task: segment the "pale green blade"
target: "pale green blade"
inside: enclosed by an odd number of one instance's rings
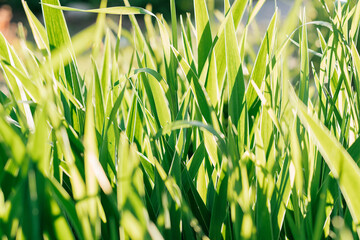
[[[225,40],[226,60],[227,66],[228,88],[228,92],[229,96],[228,103],[229,113],[231,120],[237,128],[238,121],[239,121],[244,101],[245,87],[239,50],[237,45],[237,41],[234,24],[232,20],[232,16],[230,14],[230,18],[227,22],[225,29]]]
[[[335,178],[338,180],[340,188],[349,209],[354,222],[357,227],[358,234],[360,234],[359,223],[360,225],[360,202],[358,196],[358,186],[360,186],[360,169],[348,153],[337,140],[314,115],[312,117],[308,112],[308,110],[296,95],[292,89],[289,95],[293,107],[297,110],[297,114],[304,126],[311,136],[325,160]]]
[[[250,79],[254,81],[260,89],[266,73],[267,59],[270,58],[272,52],[271,48],[274,41],[275,34],[275,30],[277,19],[277,10],[273,16],[270,22],[268,29],[262,42],[251,74]],[[252,85],[249,85],[246,94],[246,98],[249,110],[255,100],[257,96],[256,92]]]
[[[28,6],[26,1],[22,0],[22,3],[31,29],[34,37],[34,39],[39,49],[46,49],[48,52],[49,50],[49,43],[47,35],[46,30],[40,22],[36,17],[31,11]]]
[[[201,73],[204,65],[209,54],[209,52],[211,48],[212,43],[212,39],[210,25],[208,12],[205,0],[194,0],[195,21],[196,23],[197,37],[198,59],[198,73]]]
[[[60,6],[59,0],[42,0],[43,14],[46,28],[49,41],[50,49],[58,48],[64,45],[69,45],[71,41],[66,22],[63,14],[61,10],[51,7],[45,4],[50,4],[56,6]]]
[[[86,10],[75,8],[61,6],[53,3],[43,1],[43,5],[52,8],[67,11],[85,12],[92,13],[101,13],[119,15],[127,15],[144,14],[148,14],[154,16],[156,16],[154,14],[150,12],[145,9],[137,7],[110,7],[106,8],[92,9]],[[57,0],[53,0],[51,1],[55,1]],[[46,0],[49,1],[51,0]]]

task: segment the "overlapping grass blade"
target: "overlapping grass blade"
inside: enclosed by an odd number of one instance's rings
[[[357,196],[357,187],[360,183],[360,170],[359,168],[346,150],[341,145],[335,137],[313,116],[309,114],[304,104],[299,102],[299,100],[296,96],[293,91],[290,91],[290,98],[294,107],[297,111],[297,114],[306,129],[311,135],[321,153],[335,178],[338,180],[341,191],[349,208],[351,214],[356,227],[359,223],[360,215],[360,203]],[[360,233],[358,227],[357,228],[358,234]]]

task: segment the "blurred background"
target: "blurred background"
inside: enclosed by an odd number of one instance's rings
[[[129,0],[130,4],[134,6],[144,7],[148,4],[152,4],[154,12],[161,13],[168,16],[169,9],[170,5],[168,0],[152,0],[148,1],[142,0]],[[81,6],[89,8],[95,8],[99,7],[101,0],[78,0],[74,1],[70,0],[60,0],[61,5],[74,5]],[[192,10],[192,6],[193,4],[191,0],[175,0],[176,4],[177,10],[181,13],[187,12]],[[20,15],[22,10],[22,5],[21,0],[0,0],[0,5],[10,5],[14,11],[20,13],[14,15]],[[27,0],[27,3],[31,9],[35,13],[40,13],[41,11],[40,0]],[[108,0],[108,6],[119,6],[124,5],[122,0]],[[212,0],[214,4],[218,4],[221,2],[216,0]]]
[[[330,6],[334,5],[335,0],[266,0],[260,11],[257,15],[256,19],[249,29],[246,46],[245,62],[250,66],[256,57],[256,53],[270,20],[274,13],[275,9],[275,4],[278,8],[280,17],[279,28],[283,30],[283,35],[292,32],[300,23],[299,17],[305,6],[306,21],[309,22],[316,19],[318,21],[328,21],[328,17],[326,12],[322,6],[321,1],[325,2]],[[29,46],[34,45],[34,41],[23,8],[21,0],[0,0],[0,31],[12,45],[17,45],[21,36],[29,42]],[[72,12],[64,12],[67,25],[72,36],[95,22],[97,15],[95,14]],[[168,21],[170,20],[170,0],[128,0],[132,6],[145,7],[151,5],[151,12],[163,14]],[[101,0],[60,0],[61,5],[84,9],[99,8]],[[224,0],[206,0],[210,15],[214,21],[219,20],[223,17],[223,8]],[[188,12],[193,16],[193,0],[175,0],[177,15],[183,15]],[[298,34],[294,34],[293,39],[295,44],[292,44],[290,53],[292,56],[289,61],[289,69],[296,69],[299,63],[297,60],[298,48],[295,43],[298,42]],[[25,0],[34,14],[43,22],[40,0]],[[308,39],[318,39],[317,27],[314,25],[308,25]],[[309,48],[316,52],[320,52],[320,41],[311,41]],[[249,12],[258,2],[258,0],[250,0],[250,7],[243,18],[243,23],[247,22],[247,16]],[[108,0],[108,6],[124,6],[123,0]],[[320,58],[315,55],[311,55],[311,60],[317,69],[318,68]],[[123,28],[129,30],[131,25],[127,17],[123,17]],[[143,20],[143,16],[138,16],[140,27],[144,27]],[[294,17],[295,21],[289,23],[285,17]],[[327,33],[327,28],[320,28],[325,37]],[[116,24],[118,16],[110,16]],[[121,44],[130,45],[125,39]],[[295,75],[290,77],[295,79],[299,76]],[[357,47],[360,49],[360,40]],[[350,0],[355,3],[358,0]],[[299,74],[295,70],[295,74]],[[230,0],[231,3],[235,0]]]
[[[1,24],[3,23],[8,26],[10,23],[10,18],[13,23],[22,22],[27,28],[27,22],[22,5],[21,0],[0,0],[0,27],[0,31],[4,33],[3,29],[1,28]],[[92,14],[69,12],[65,12],[65,15],[71,35],[75,33],[94,22],[96,18],[96,14]],[[170,19],[170,0],[151,0],[147,1],[143,0],[129,0],[131,5],[145,8],[147,5],[151,5],[153,13],[159,13],[164,15],[165,19]],[[99,8],[101,0],[60,0],[61,5],[84,9]],[[267,0],[258,15],[258,19],[259,25],[266,25],[273,14],[275,9],[275,0]],[[176,8],[178,15],[184,14],[188,12],[193,16],[193,0],[175,0]],[[295,1],[296,0],[277,0],[276,3],[283,18],[287,15]],[[27,4],[35,15],[42,21],[40,0],[26,0]],[[216,9],[223,11],[223,0],[207,0],[207,5],[210,12]],[[108,6],[123,6],[124,4],[123,0],[108,0]],[[252,5],[256,4],[257,0],[252,0]],[[313,2],[304,0],[303,2]],[[230,0],[231,4],[234,0]],[[320,1],[312,1],[316,3]]]

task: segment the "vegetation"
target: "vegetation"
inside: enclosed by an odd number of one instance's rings
[[[205,0],[194,0],[195,25],[189,17],[176,19],[175,0],[170,1],[172,17],[170,27],[163,18],[141,8],[131,7],[127,0],[124,7],[107,7],[104,0],[101,8],[87,11],[99,14],[96,24],[70,38],[62,11],[82,11],[60,6],[59,0],[41,0],[45,26],[32,14],[26,2],[22,1],[37,46],[33,47],[22,38],[19,50],[13,47],[0,35],[0,64],[10,94],[0,93],[0,235],[5,239],[200,239],[320,239],[327,238],[360,239],[359,163],[360,157],[360,75],[359,36],[360,2],[332,3],[320,2],[323,21],[307,21],[300,1],[295,1],[293,10],[281,26],[276,10],[258,47],[250,30],[264,1],[237,0],[231,5],[228,0],[224,1],[224,13],[216,12],[218,23],[208,13]],[[132,24],[131,32],[122,28],[122,16],[118,24],[106,18],[106,14],[128,15]],[[144,14],[146,34],[140,28],[136,17]],[[85,69],[78,63],[84,55],[89,63]],[[131,45],[120,47],[125,38]]]

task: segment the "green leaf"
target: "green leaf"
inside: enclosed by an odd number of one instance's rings
[[[219,148],[225,153],[226,152],[226,148],[224,136],[222,133],[218,133],[211,125],[207,125],[201,122],[195,121],[183,121],[179,120],[181,121],[176,121],[171,123],[160,129],[154,137],[158,138],[163,135],[167,134],[174,130],[178,129],[194,127],[198,127],[203,129],[210,133],[215,137],[216,137]]]
[[[252,72],[250,76],[250,80],[253,80],[260,89],[265,76],[267,64],[267,59],[270,59],[272,50],[271,48],[273,44],[275,35],[275,29],[277,18],[277,12],[276,10],[271,20],[264,38],[261,44],[260,49],[256,58],[254,66]],[[252,85],[249,85],[246,94],[246,99],[249,110],[256,99],[257,95]]]
[[[46,28],[49,41],[50,49],[58,48],[64,45],[68,45],[71,43],[70,36],[68,30],[63,13],[59,8],[50,7],[48,4],[60,7],[60,3],[59,0],[41,0],[43,11],[44,20]]]
[[[44,49],[48,51],[49,53],[49,41],[47,35],[46,30],[41,23],[37,18],[31,11],[28,6],[26,1],[22,0],[23,7],[25,11],[31,30],[38,48],[41,50]]]
[[[201,73],[204,65],[208,57],[212,44],[212,39],[210,25],[208,12],[205,0],[194,0],[194,7],[196,26],[197,34],[197,38],[198,60],[198,73]]]
[[[106,8],[92,9],[86,10],[75,8],[61,6],[58,4],[50,3],[50,0],[44,1],[46,0],[43,0],[43,5],[51,8],[56,9],[67,11],[85,12],[90,13],[101,13],[119,15],[127,15],[144,14],[148,14],[154,16],[156,16],[154,14],[147,10],[142,8],[136,7],[127,7],[129,6],[123,7],[110,7]],[[57,0],[53,0],[51,1],[55,1]]]
[[[204,118],[209,124],[217,124],[217,122],[213,120],[213,116],[214,112],[209,102],[208,97],[204,94],[206,94],[206,91],[200,83],[199,83],[197,75],[194,72],[190,66],[186,61],[174,47],[171,48],[177,58],[177,59],[191,86],[191,89],[194,94],[196,100],[202,114]],[[216,125],[215,126],[215,128],[219,128]]]
[[[147,95],[150,100],[150,103],[153,110],[155,110],[154,113],[155,117],[159,119],[160,126],[164,127],[166,125],[171,122],[171,115],[168,101],[165,95],[165,92],[160,83],[162,78],[160,74],[158,74],[153,70],[146,68],[136,69],[134,73],[140,73],[141,78],[143,81],[146,91]],[[148,73],[148,76],[147,76],[143,73]]]
[[[355,141],[347,150],[350,155],[354,160],[355,162],[359,164],[360,162],[360,137],[358,137]]]
[[[309,95],[309,61],[308,48],[307,29],[305,23],[305,10],[304,8],[303,17],[303,23],[301,28],[300,37],[300,56],[301,60],[300,75],[300,84],[299,97],[303,102],[306,106],[308,101]]]
[[[360,203],[357,192],[358,187],[360,184],[360,169],[349,154],[323,124],[318,120],[316,116],[310,116],[306,107],[295,94],[293,88],[289,93],[289,98],[293,106],[297,110],[297,114],[305,128],[309,133],[325,160],[335,178],[337,179],[342,193],[349,209],[359,235],[360,235],[360,230],[359,226],[360,222]]]
[[[217,37],[216,35],[217,40],[214,48],[216,57],[217,77],[219,82],[219,86],[221,86],[223,81],[224,76],[227,68],[226,61],[225,38],[225,27],[228,23],[226,22],[231,21],[230,16],[234,17],[233,18],[233,23],[235,27],[235,31],[236,31],[242,18],[244,12],[247,4],[249,0],[236,0],[233,4],[228,12],[224,21],[222,22],[218,32]],[[246,35],[246,32],[243,34]]]
[[[355,37],[356,31],[358,31],[360,20],[360,4],[358,1],[355,8],[355,12],[353,13],[353,17],[351,26],[350,31],[350,37],[353,39]]]
[[[229,116],[231,117],[231,121],[237,126],[239,121],[243,106],[244,101],[245,87],[239,50],[238,48],[234,24],[230,14],[230,18],[227,22],[225,28],[225,45],[226,55],[227,71],[228,83],[229,101],[228,99]]]

